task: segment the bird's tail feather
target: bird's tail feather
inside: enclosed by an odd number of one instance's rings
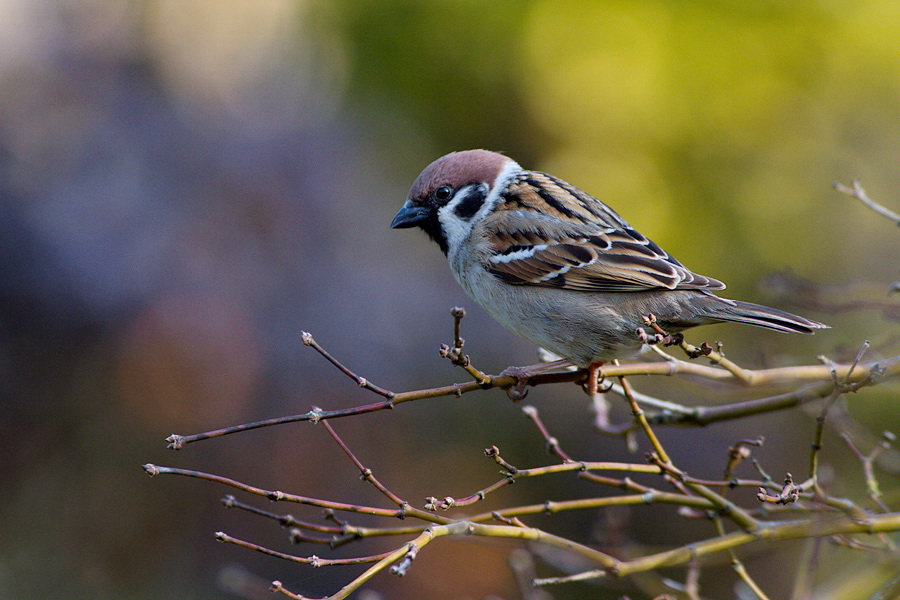
[[[734,300],[730,300],[714,315],[720,320],[755,325],[782,332],[791,333],[797,332],[810,334],[816,330],[830,328],[825,324],[780,310],[752,303]]]

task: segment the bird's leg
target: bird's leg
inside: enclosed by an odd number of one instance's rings
[[[652,329],[655,333],[652,335],[648,334],[644,328],[637,328],[637,334],[644,344],[651,345],[662,344],[663,346],[680,345],[684,338],[681,333],[669,334],[657,323],[656,315],[650,314],[646,316],[642,316],[643,325]]]
[[[566,359],[561,359],[555,361],[544,363],[540,363],[523,367],[508,367],[499,374],[499,377],[503,377],[508,376],[516,379],[516,384],[506,390],[508,395],[512,400],[517,401],[524,399],[527,394],[526,388],[531,377],[538,374],[574,366],[570,360]]]
[[[585,383],[585,390],[588,395],[592,397],[598,393],[599,387],[599,373],[601,368],[605,363],[605,361],[598,361],[590,364],[587,369],[588,375],[587,380]]]

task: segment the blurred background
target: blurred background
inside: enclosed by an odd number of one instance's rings
[[[900,16],[895,0],[787,3],[534,0],[507,1],[93,0],[0,0],[0,478],[0,598],[261,598],[273,578],[305,596],[332,594],[360,568],[311,569],[214,542],[218,530],[301,555],[332,556],[321,546],[290,547],[279,527],[220,505],[225,488],[195,480],[146,477],[139,465],[148,462],[203,470],[298,494],[386,506],[321,429],[302,423],[194,444],[177,454],[166,450],[163,438],[320,408],[340,408],[375,401],[299,341],[304,329],[347,365],[381,386],[400,391],[466,380],[436,350],[452,337],[450,307],[464,305],[466,349],[483,371],[536,362],[534,349],[490,320],[456,285],[439,249],[418,233],[387,228],[419,170],[448,151],[480,147],[504,151],[528,168],[551,172],[601,198],[693,270],[727,281],[731,296],[780,306],[830,323],[833,329],[806,339],[727,325],[693,333],[691,341],[722,340],[729,355],[749,367],[815,363],[818,353],[847,360],[866,338],[874,342],[867,359],[897,354],[897,328],[875,309],[832,314],[805,309],[761,282],[784,268],[825,286],[866,285],[882,304],[898,269],[896,227],[829,186],[859,178],[872,196],[891,206],[900,188],[898,105],[900,101]],[[481,451],[493,443],[519,468],[549,463],[540,437],[501,391],[405,404],[395,411],[336,421],[333,426],[386,485],[418,505],[426,495],[463,497],[497,480],[497,468]],[[520,598],[506,559],[513,543],[442,540],[427,547],[404,580],[384,573],[372,580],[368,592],[399,599]],[[699,477],[720,477],[730,443],[763,434],[769,442],[755,453],[772,474],[805,473],[815,419],[800,410],[700,430],[660,432],[675,460]],[[644,550],[695,540],[702,525],[677,519],[673,510],[647,507],[626,511],[535,518],[528,522],[602,548],[614,529]],[[589,460],[643,460],[620,441],[594,434],[587,398],[574,386],[532,390],[530,397],[570,455]],[[787,597],[808,545],[798,542],[750,550],[743,555],[774,597]],[[505,489],[474,510],[610,493],[565,476]],[[849,398],[849,413],[875,437],[859,439],[866,451],[884,428],[899,423],[895,386],[881,386]],[[853,568],[859,590],[875,588],[886,575],[866,554],[824,548],[818,583],[838,589]],[[863,499],[861,471],[831,429],[824,452],[834,492]],[[737,399],[684,382],[641,380],[637,389],[689,404]],[[550,589],[555,598],[642,596],[634,587],[579,584]],[[701,589],[714,598],[734,595],[733,572],[723,564],[705,570]],[[258,506],[315,521],[318,512],[244,497]],[[880,483],[896,494],[897,457],[890,456]],[[344,549],[339,555],[384,551],[394,539]],[[538,560],[540,576],[560,574],[557,569]],[[751,504],[752,490],[733,497]]]

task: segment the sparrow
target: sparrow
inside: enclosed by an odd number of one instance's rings
[[[696,274],[631,226],[611,207],[567,182],[546,173],[526,170],[506,155],[485,150],[470,150],[447,154],[428,165],[413,183],[405,202],[390,224],[393,229],[419,227],[437,244],[448,259],[453,275],[470,297],[510,331],[588,370],[595,382],[598,368],[608,360],[635,356],[644,345],[639,330],[646,327],[645,316],[654,315],[659,326],[672,335],[691,327],[727,321],[759,326],[782,332],[810,333],[827,325],[766,306],[716,296],[713,292],[726,288],[720,280]]]

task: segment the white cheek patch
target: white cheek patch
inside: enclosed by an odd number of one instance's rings
[[[471,231],[471,223],[458,217],[450,204],[440,207],[437,213],[437,217],[447,241],[448,246],[452,249],[456,247],[464,241]]]
[[[454,248],[458,248],[470,236],[473,225],[481,220],[494,209],[500,200],[501,192],[507,188],[506,183],[522,169],[515,161],[509,160],[504,166],[489,189],[489,193],[476,213],[470,218],[464,219],[459,216],[456,209],[460,203],[464,201],[472,189],[472,185],[463,186],[447,204],[438,209],[437,217],[452,253]]]
[[[472,224],[477,219],[477,212],[476,217],[469,219],[464,219],[459,216],[457,210],[458,205],[465,200],[471,191],[473,186],[465,186],[460,189],[448,203],[438,209],[437,214],[438,220],[441,226],[450,248],[454,248],[465,240],[471,232]]]

